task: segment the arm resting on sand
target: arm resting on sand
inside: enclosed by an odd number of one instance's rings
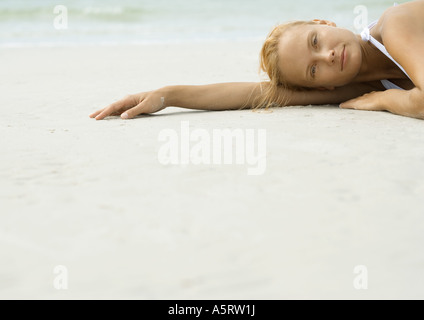
[[[386,110],[396,114],[415,118],[420,119],[424,119],[424,94],[418,87],[406,91],[393,89],[391,90],[387,90],[382,100],[382,103]]]
[[[130,95],[110,105],[91,114],[90,117],[100,120],[111,115],[121,115],[122,118],[133,118],[139,114],[156,112],[170,106],[201,110],[233,110],[245,108],[252,108],[255,99],[260,98],[269,82],[253,83],[255,82],[230,82],[228,83],[222,83],[203,85],[187,85],[167,86],[157,90]],[[279,97],[275,97],[276,101],[281,96],[287,97],[285,106],[294,105],[327,104],[333,104],[342,102],[361,95],[372,90],[371,86],[367,85],[359,84],[337,88],[331,91],[327,90],[323,91],[319,90],[297,91],[293,91],[282,88],[278,90]]]
[[[342,104],[341,107],[359,110],[382,111],[388,111],[395,114],[420,119],[424,119],[424,93],[418,88],[414,88],[410,90],[404,90],[394,89],[378,92],[373,92],[348,101]]]
[[[262,94],[263,90],[270,84],[267,82],[258,83],[242,82],[234,82],[232,83],[220,83],[207,85],[193,86],[181,85],[183,86],[171,86],[163,88],[167,93],[168,99],[164,103],[168,106],[174,106],[178,107],[202,110],[232,110],[244,108],[252,108],[255,99]],[[370,85],[359,84],[336,88],[335,90],[318,90],[296,91],[288,90],[283,88],[279,89],[278,94],[287,97],[287,103],[283,106],[306,105],[337,104],[371,91],[373,89]],[[278,101],[278,97],[275,97]]]

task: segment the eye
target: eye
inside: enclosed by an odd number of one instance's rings
[[[311,75],[313,79],[315,77],[316,69],[316,65],[313,65],[311,68]]]
[[[317,36],[315,34],[313,41],[313,46],[316,47],[318,42]]]

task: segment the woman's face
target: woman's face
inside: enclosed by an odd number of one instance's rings
[[[288,29],[280,39],[279,46],[279,58],[281,71],[284,77],[290,84],[303,87],[332,89],[350,83],[359,72],[362,60],[361,49],[359,39],[354,33],[349,30],[335,27],[335,24],[324,20],[314,20],[315,24],[294,26]]]

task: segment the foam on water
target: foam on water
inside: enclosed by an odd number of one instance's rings
[[[392,1],[386,0],[360,1],[300,0],[296,1],[270,0],[257,1],[253,0],[154,0],[135,1],[129,0],[118,1],[114,0],[66,0],[59,2],[55,0],[1,0],[0,5],[0,47],[21,46],[101,44],[124,44],[173,43],[221,40],[262,40],[273,26],[279,23],[291,20],[320,18],[332,20],[340,26],[356,31],[354,27],[355,14],[353,9],[358,5],[365,5],[368,11],[369,21],[377,19],[385,9],[393,5]],[[54,13],[54,9],[59,3],[67,8],[67,29],[55,29],[54,24],[55,18],[59,15]]]

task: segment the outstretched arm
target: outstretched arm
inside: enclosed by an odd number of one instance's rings
[[[168,86],[157,90],[130,95],[110,105],[91,114],[90,117],[99,120],[112,115],[120,115],[125,119],[130,119],[140,114],[157,112],[169,106],[173,106],[192,109],[203,110],[234,110],[246,108],[252,108],[256,99],[260,98],[269,82],[253,83],[255,82],[234,82],[232,83],[221,83],[205,85],[188,85]],[[276,101],[280,101],[282,97],[287,97],[285,106],[293,105],[328,104],[337,104],[376,89],[370,85],[362,84],[357,84],[338,88],[330,91],[313,90],[305,91],[292,91],[281,88],[277,91]]]

